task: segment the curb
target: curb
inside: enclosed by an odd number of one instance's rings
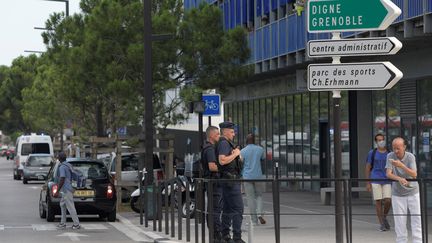
[[[119,222],[123,224],[132,230],[138,233],[140,233],[144,235],[151,240],[150,241],[150,242],[159,243],[182,243],[179,241],[175,241],[160,235],[151,231],[147,231],[143,229],[142,229],[138,226],[133,224],[131,221],[124,217],[119,214],[117,214],[117,218],[119,221]]]

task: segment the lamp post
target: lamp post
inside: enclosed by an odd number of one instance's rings
[[[46,0],[44,1],[59,2],[64,2],[66,6],[66,13],[65,11],[66,17],[69,16],[69,0]]]
[[[69,0],[46,0],[44,1],[57,2],[64,2],[65,4],[66,9],[65,10],[65,16],[68,17],[69,15]],[[63,125],[60,130],[60,150],[63,151],[64,142],[63,139]],[[46,30],[46,28],[35,27],[35,29],[39,29]]]

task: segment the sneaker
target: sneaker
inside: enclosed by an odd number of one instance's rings
[[[61,223],[57,225],[56,228],[59,229],[66,229],[66,224]]]
[[[259,216],[258,219],[261,224],[266,224],[266,220],[261,216]]]
[[[383,232],[387,230],[384,224],[384,223],[380,225],[379,230],[379,231]]]
[[[244,241],[240,238],[241,239],[238,239],[234,240],[234,243],[247,243]]]
[[[72,229],[75,230],[81,229],[81,226],[79,225],[74,225],[73,224]]]
[[[387,219],[385,218],[384,217],[383,223],[386,229],[386,230],[390,230],[390,225]]]

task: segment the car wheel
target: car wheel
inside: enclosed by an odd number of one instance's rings
[[[17,173],[16,179],[19,180],[21,180],[21,174],[19,173]]]
[[[48,199],[47,202],[47,209],[46,216],[47,222],[53,222],[55,217],[54,211]]]
[[[24,176],[23,178],[23,184],[28,184],[28,178],[27,180]]]
[[[137,213],[140,213],[140,201],[138,195],[137,197],[133,197],[131,198],[131,202],[130,202],[132,210]]]
[[[39,212],[40,218],[45,218],[47,217],[47,213],[43,205],[42,199],[40,197],[39,204]]]
[[[114,209],[114,210],[108,213],[107,220],[110,222],[115,222],[116,218],[116,209]]]
[[[190,202],[189,208],[189,212],[190,218],[194,218],[195,210],[195,202],[196,201],[192,200]],[[183,200],[182,206],[181,209],[181,215],[183,218],[187,218],[187,207],[186,200]]]

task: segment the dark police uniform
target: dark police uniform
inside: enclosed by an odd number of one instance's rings
[[[213,218],[214,228],[209,230],[214,230],[214,237],[216,240],[220,240],[222,227],[221,224],[222,200],[222,188],[220,184],[214,181],[213,186]],[[210,171],[209,166],[209,162],[213,162],[217,163],[215,148],[212,144],[206,141],[201,152],[202,164],[204,178],[211,179],[216,179],[220,178],[219,172],[214,172]],[[206,183],[206,187],[207,193],[209,192],[208,187],[209,183]],[[210,214],[209,204],[208,200],[207,209]],[[207,216],[207,224],[208,222],[208,214]],[[210,198],[210,195],[207,196]]]
[[[231,223],[233,228],[233,240],[241,242],[241,228],[243,217],[243,203],[241,191],[241,186],[240,182],[227,182],[222,184],[223,209],[222,216],[222,231],[223,237],[229,236]],[[220,165],[221,171],[221,175],[223,179],[239,179],[241,170],[239,161],[238,157],[226,165]],[[225,138],[221,136],[217,145],[216,153],[218,157],[221,155],[230,156],[234,148],[233,144]],[[230,122],[219,123],[220,129],[227,128],[234,129],[234,124]]]

